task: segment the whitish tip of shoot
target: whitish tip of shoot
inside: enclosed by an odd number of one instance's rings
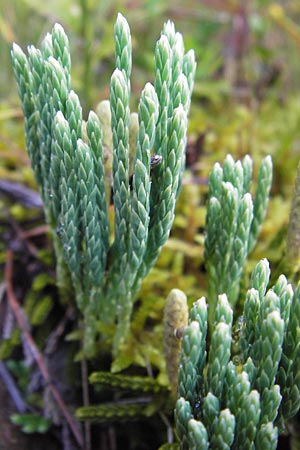
[[[183,56],[184,50],[184,43],[182,34],[178,32],[176,32],[175,37],[175,46],[176,52],[178,52],[182,54]]]
[[[235,167],[238,172],[242,172],[243,171],[242,166],[242,164],[240,160],[239,160],[235,163]]]
[[[264,162],[272,167],[272,159],[271,155],[267,155],[264,159]]]
[[[27,63],[27,58],[25,54],[19,45],[15,43],[13,43],[11,51],[11,57],[14,64],[16,64],[16,63],[21,65],[21,67]],[[22,72],[22,69],[21,70]]]
[[[124,21],[127,22],[124,16],[119,12],[117,15],[117,17],[116,22],[120,22]]]
[[[57,23],[54,24],[53,28],[53,32],[55,32],[55,34],[61,34],[65,35],[64,29],[61,24],[57,22]]]
[[[111,79],[115,81],[124,82],[125,80],[125,78],[123,70],[122,70],[118,68],[116,68],[113,72],[111,78]]]
[[[249,192],[245,194],[244,194],[243,198],[245,203],[248,205],[248,208],[252,208],[253,204],[252,197],[250,193]]]
[[[56,114],[55,119],[56,123],[64,124],[66,121],[66,120],[62,112],[63,111],[58,111]]]
[[[270,268],[269,262],[267,258],[262,258],[264,259],[261,259],[259,263],[257,264],[258,265],[256,266],[260,268],[260,270],[264,270],[269,272]]]
[[[163,34],[159,39],[157,42],[156,47],[160,49],[164,50],[168,52],[170,52],[170,46],[169,41],[166,35]]]
[[[117,96],[116,100],[119,100],[124,101],[124,97],[129,94],[128,93],[128,88],[127,79],[124,71],[118,68],[116,68],[113,73],[111,77],[110,86],[111,84],[111,90],[115,91],[115,95]]]
[[[145,95],[148,96],[152,96],[150,97],[154,96],[155,92],[154,85],[153,87],[152,83],[148,82],[145,85],[144,90],[143,90]]]
[[[36,51],[36,53],[40,50],[38,49],[33,45],[29,45],[27,48],[28,52],[31,53],[35,53]]]
[[[94,121],[99,122],[99,119],[97,115],[94,111],[91,110],[88,115],[88,120],[89,122]]]
[[[207,310],[207,305],[206,300],[204,296],[201,297],[201,298],[196,301],[193,305],[194,306],[196,306],[203,310]]]
[[[68,95],[68,101],[69,101],[75,104],[80,105],[79,97],[78,96],[74,90],[70,90],[69,94]]]
[[[17,55],[20,54],[22,54],[23,56],[24,53],[21,48],[17,43],[13,42],[12,47],[12,52]]]
[[[192,49],[190,49],[190,51],[189,49],[185,55],[185,58],[190,61],[190,62],[195,63],[196,61],[195,51]]]
[[[163,30],[166,35],[171,36],[175,36],[175,27],[174,23],[170,20],[168,20],[164,25]]]
[[[235,164],[235,162],[231,154],[227,154],[226,158],[225,159],[224,163],[230,164],[232,166],[236,165]]]
[[[77,149],[80,151],[82,151],[86,153],[88,148],[88,145],[80,138],[78,138],[77,141]]]
[[[253,403],[258,405],[259,407],[260,401],[260,396],[258,391],[256,390],[252,390],[249,395],[248,398],[249,404],[251,401],[252,405]],[[249,407],[250,409],[250,404]]]
[[[243,159],[244,163],[251,165],[252,165],[252,159],[250,155],[246,154]]]
[[[129,25],[125,17],[120,13],[118,13],[117,18],[115,24],[115,29],[116,31],[119,27],[124,32],[130,36],[130,30]]]
[[[221,307],[231,309],[231,308],[228,301],[227,295],[224,293],[225,294],[220,294],[218,297],[218,302]]]
[[[43,40],[43,42],[50,41],[51,39],[51,33],[47,32]]]
[[[247,372],[243,370],[239,375],[239,384],[243,385],[244,386],[248,385],[249,389],[250,387],[250,385],[249,376]]]

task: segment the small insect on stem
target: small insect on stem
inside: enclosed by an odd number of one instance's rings
[[[162,156],[157,154],[153,154],[155,155],[151,155],[150,164],[150,175],[151,175],[154,168],[159,165],[162,161]],[[133,173],[130,177],[129,183],[130,185],[130,190],[132,190],[133,182]]]
[[[162,156],[157,154],[153,154],[152,156],[151,154],[150,165],[150,176],[152,173],[153,169],[161,163],[163,158],[162,157]],[[133,174],[131,174],[129,179],[129,183],[130,189],[132,192],[133,184]],[[110,203],[112,206],[113,202],[113,188],[111,188],[111,194]]]
[[[157,154],[155,154],[151,156],[150,165],[150,170],[152,171],[153,168],[158,165],[162,162],[162,156]]]

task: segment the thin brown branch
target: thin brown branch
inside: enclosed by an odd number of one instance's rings
[[[13,252],[9,249],[6,254],[6,262],[4,276],[5,274],[6,289],[8,300],[21,330],[34,359],[39,369],[55,400],[70,428],[77,442],[82,449],[83,447],[83,437],[81,432],[78,428],[74,418],[68,410],[60,394],[51,381],[50,376],[43,359],[42,355],[37,347],[29,330],[28,324],[23,312],[14,294],[12,281],[13,259]]]
[[[22,233],[22,237],[25,238],[29,238],[46,234],[49,230],[49,226],[47,225],[40,225],[42,226],[38,226],[29,230],[23,230]]]
[[[37,247],[24,236],[24,232],[23,231],[17,222],[13,221],[13,226],[16,231],[17,235],[17,238],[25,244],[29,253],[36,257],[38,252],[38,251]]]

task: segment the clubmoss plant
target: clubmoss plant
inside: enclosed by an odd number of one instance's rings
[[[69,41],[61,26],[56,24],[51,33],[46,35],[40,50],[30,45],[27,57],[18,45],[13,45],[12,60],[24,114],[27,149],[44,204],[46,219],[52,232],[57,259],[57,279],[62,292],[67,287],[70,279],[74,290],[78,307],[84,316],[85,328],[85,350],[91,352],[98,321],[113,324],[117,322],[113,348],[116,356],[129,331],[132,306],[142,281],[156,261],[160,250],[168,237],[174,217],[175,202],[180,188],[185,159],[187,120],[195,70],[194,51],[185,52],[181,34],[176,32],[172,22],[166,23],[155,49],[155,70],[154,87],[148,82],[141,95],[137,116],[130,114],[131,37],[129,27],[124,17],[119,14],[115,26],[115,52],[116,68],[110,80],[110,100],[99,107],[103,117],[91,111],[86,122],[82,119],[82,109],[77,95],[71,88]],[[110,192],[107,182],[112,179],[114,211],[114,231],[110,231],[108,208]],[[161,164],[151,170],[151,165],[155,154]]]
[[[166,358],[169,373],[174,374],[176,364],[178,368],[177,397],[175,412],[175,422],[181,450],[213,449],[254,450],[276,450],[279,433],[284,432],[288,420],[295,416],[300,408],[300,283],[294,291],[284,275],[280,276],[274,286],[269,290],[270,274],[269,262],[265,259],[259,262],[252,273],[249,287],[244,300],[243,313],[233,326],[234,308],[237,297],[240,278],[248,252],[252,249],[264,216],[271,180],[271,159],[266,157],[260,168],[254,207],[248,192],[252,165],[250,158],[246,157],[241,164],[235,163],[231,157],[226,157],[223,171],[219,164],[215,165],[210,178],[207,223],[206,253],[211,295],[217,296],[215,301],[208,301],[203,297],[194,303],[189,313],[188,323],[178,335],[176,321],[169,321],[167,317],[186,317],[186,302],[182,301],[184,293],[173,289],[165,308],[165,320],[169,326],[164,328],[169,340],[182,339],[171,347],[176,350],[171,358]],[[210,319],[208,311],[212,306],[214,311]],[[179,365],[177,350],[181,346]],[[170,376],[170,383],[174,390],[175,384]],[[291,217],[295,220],[296,212],[292,212]],[[179,448],[177,444],[173,444],[172,449]]]
[[[251,195],[252,161],[250,156],[246,155],[242,162],[240,161],[235,162],[229,154],[225,159],[223,169],[220,164],[216,163],[209,177],[209,193],[206,221],[205,258],[208,275],[208,298],[210,306],[210,323],[212,323],[217,299],[219,294],[226,293],[230,303],[233,307],[238,299],[240,281],[248,254],[254,248],[265,215],[272,181],[272,162],[269,156],[262,161],[258,176],[256,192],[254,200]]]
[[[183,332],[181,358],[179,368],[178,395],[175,412],[176,426],[182,449],[212,448],[217,449],[276,449],[279,432],[284,431],[285,423],[296,414],[300,407],[300,368],[299,364],[300,302],[300,286],[294,291],[282,274],[272,289],[267,290],[270,274],[269,266],[267,260],[262,260],[253,271],[250,286],[246,296],[243,314],[239,332],[239,352],[235,356],[232,352],[232,324],[233,312],[225,294],[219,295],[214,320],[214,327],[207,356],[206,352],[207,334],[207,305],[204,297],[197,301],[190,310],[189,323]]]
[[[149,377],[131,376],[112,374],[105,372],[95,372],[88,378],[91,385],[99,384],[102,388],[104,387],[115,390],[120,393],[121,392],[130,393],[130,399],[127,401],[113,402],[97,405],[82,407],[77,409],[76,416],[79,420],[84,421],[88,420],[99,423],[104,423],[136,420],[140,417],[149,417],[155,414],[170,410],[170,405],[168,401],[169,393],[167,388],[160,385],[154,379]],[[144,395],[144,397],[136,398],[133,395],[139,393]]]

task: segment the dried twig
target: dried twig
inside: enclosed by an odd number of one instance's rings
[[[69,307],[61,321],[58,324],[56,328],[52,331],[47,340],[46,345],[43,353],[49,355],[55,352],[59,343],[59,340],[65,332],[66,327],[69,321],[71,321],[74,317],[74,312],[73,308]]]
[[[33,339],[28,328],[28,324],[23,312],[14,294],[12,282],[13,254],[12,250],[8,250],[6,254],[5,276],[7,297],[23,335],[40,371],[54,398],[69,426],[77,442],[82,449],[83,447],[83,437],[81,431],[77,428],[77,424],[74,418],[68,410],[60,394],[52,382],[42,356]]]
[[[0,192],[6,195],[25,206],[25,207],[42,209],[43,205],[41,198],[38,192],[35,191],[19,183],[14,182],[9,180],[0,180]]]
[[[11,222],[12,226],[16,232],[17,241],[23,242],[30,254],[36,257],[38,252],[38,250],[36,246],[24,235],[24,232],[18,223],[12,218],[11,217]]]
[[[10,396],[14,403],[16,408],[19,413],[23,413],[27,410],[29,409],[27,404],[26,403],[23,399],[12,377],[6,367],[3,361],[0,361],[0,377],[5,385]]]
[[[22,237],[26,239],[33,237],[42,235],[46,234],[49,230],[49,226],[44,224],[36,227],[29,230],[22,230]]]

